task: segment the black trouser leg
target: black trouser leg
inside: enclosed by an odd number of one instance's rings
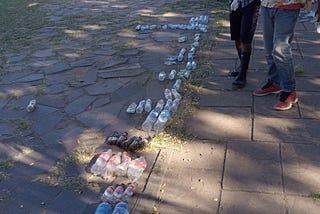
[[[243,88],[245,86],[246,82],[246,76],[249,65],[251,55],[251,51],[249,52],[242,52],[241,61],[241,70],[240,72],[232,84],[235,88]]]

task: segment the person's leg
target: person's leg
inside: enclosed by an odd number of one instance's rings
[[[239,59],[241,62],[241,47],[240,36],[241,22],[241,18],[242,14],[241,13],[240,8],[235,11],[231,11],[229,16],[230,24],[230,30],[231,40],[234,40],[235,42],[235,48],[236,48]],[[230,76],[237,76],[239,73],[239,68],[236,68],[236,69],[230,72],[229,75]]]
[[[260,1],[256,0],[244,8],[242,8],[241,30],[240,32],[241,44],[241,69],[239,74],[236,78],[233,83],[233,87],[238,88],[242,88],[245,86],[246,82],[246,76],[250,61],[252,48],[252,43],[257,24],[259,13],[260,5]]]
[[[100,203],[96,209],[95,214],[112,214],[113,210],[113,209],[110,203],[106,202],[101,202],[103,203]]]
[[[111,213],[114,214],[129,214],[128,207],[128,200],[123,200],[125,201],[120,202],[117,204],[116,205],[113,212]]]
[[[274,54],[274,61],[276,65],[277,71],[280,77],[280,82],[282,89],[280,96],[280,101],[273,107],[277,110],[286,110],[291,108],[293,104],[297,102],[298,100],[295,90],[296,85],[295,78],[292,53],[291,42],[293,38],[294,33],[294,29],[299,15],[300,10],[286,10],[278,9],[275,15]]]

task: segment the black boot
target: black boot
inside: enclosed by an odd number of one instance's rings
[[[230,71],[229,76],[234,77],[238,76],[241,70],[241,63],[239,66],[232,71]],[[237,49],[237,51],[239,58],[240,63],[241,61],[241,49]]]
[[[236,78],[233,82],[232,85],[234,89],[238,89],[243,88],[246,84],[246,76],[250,60],[251,54],[251,52],[243,52],[241,58],[241,70],[237,77]]]

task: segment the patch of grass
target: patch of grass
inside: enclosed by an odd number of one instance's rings
[[[25,119],[10,119],[9,121],[13,123],[16,126],[17,130],[22,131],[29,129],[31,125],[30,121],[29,121]]]
[[[318,200],[320,200],[320,192],[316,193],[313,193],[309,196],[312,198]]]
[[[14,160],[10,159],[0,159],[0,181],[9,179],[11,176],[8,172],[9,169],[13,168],[15,163]]]

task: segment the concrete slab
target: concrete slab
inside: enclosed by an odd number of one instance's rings
[[[251,192],[226,191],[223,191],[221,201],[219,212],[221,214],[235,214],[233,213],[242,214],[246,214],[250,213],[261,214],[271,213],[276,214],[281,214],[285,213],[285,204],[284,206],[285,201],[283,196],[276,194],[267,194]]]
[[[288,213],[293,214],[318,214],[320,209],[320,202],[319,200],[315,200],[311,198],[306,197],[292,196],[288,196],[287,195]]]
[[[223,188],[224,190],[256,192],[273,193],[282,193],[283,190],[282,185],[282,175],[281,170],[279,146],[278,144],[261,143],[232,143],[228,144],[223,184]]]
[[[194,113],[192,117],[187,123],[187,131],[197,137],[201,139],[226,140],[251,140],[251,112],[250,108],[233,108],[211,107],[206,108],[202,108],[198,110]]]
[[[318,101],[320,97],[320,92],[299,92],[298,97],[299,95],[299,105],[301,112],[302,119],[303,118],[309,118],[316,119],[320,119],[320,104]]]
[[[319,157],[320,147],[317,145],[295,145],[283,144],[281,148],[282,150],[283,172],[285,191],[286,193],[291,194],[306,196],[308,196],[312,193],[319,191],[320,181],[317,176],[320,172],[319,161],[320,163],[320,155]]]

